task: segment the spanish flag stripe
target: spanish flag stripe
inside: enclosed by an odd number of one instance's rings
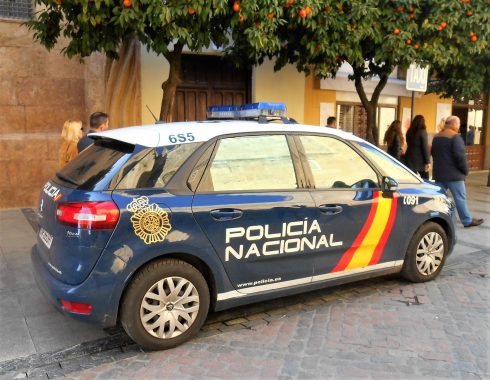
[[[352,245],[343,255],[335,267],[332,272],[344,271],[351,260],[354,254],[357,249],[361,244],[364,238],[368,232],[371,225],[375,217],[378,205],[378,197],[379,193],[375,192],[373,196],[373,202],[367,219],[362,229],[356,238]]]
[[[377,246],[369,264],[369,265],[373,265],[378,263],[380,259],[388,239],[390,235],[396,218],[397,210],[397,202],[398,198],[394,197],[391,202],[391,206],[389,218],[385,229]]]
[[[368,266],[370,261],[386,227],[389,219],[391,204],[392,203],[390,199],[380,197],[378,201],[378,207],[373,221],[371,224],[368,232],[364,238],[360,247],[356,251],[346,268],[347,269],[351,269]]]

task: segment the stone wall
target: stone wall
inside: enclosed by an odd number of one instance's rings
[[[23,207],[36,206],[42,184],[54,174],[58,166],[58,151],[61,141],[60,132],[65,119],[76,118],[83,120],[85,128],[90,113],[97,110],[103,110],[104,100],[104,56],[95,55],[82,64],[75,58],[70,60],[62,55],[60,44],[50,52],[32,39],[32,33],[19,22],[0,20],[0,168],[0,208]]]

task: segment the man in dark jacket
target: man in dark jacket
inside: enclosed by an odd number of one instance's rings
[[[102,112],[96,112],[90,115],[90,129],[87,134],[83,138],[79,140],[77,146],[78,154],[86,148],[94,143],[94,140],[87,135],[91,133],[101,132],[107,130],[109,125],[109,119],[107,114]]]
[[[446,119],[444,129],[435,136],[432,143],[433,171],[433,179],[446,190],[450,190],[455,202],[459,217],[464,227],[470,227],[477,226],[483,223],[483,219],[477,219],[473,218],[467,206],[465,184],[464,180],[468,173],[468,168],[465,145],[463,139],[458,133],[460,126],[460,119],[456,116],[451,116]]]

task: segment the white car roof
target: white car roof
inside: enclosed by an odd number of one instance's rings
[[[253,132],[283,132],[287,133],[294,132],[321,133],[320,134],[337,136],[347,140],[358,141],[364,141],[352,134],[337,129],[300,124],[290,124],[268,123],[260,124],[256,121],[232,120],[210,120],[208,121],[178,122],[128,127],[116,129],[90,134],[91,137],[99,137],[108,138],[136,145],[140,145],[148,147],[157,147],[194,142],[202,142],[207,141],[217,136],[240,133]]]

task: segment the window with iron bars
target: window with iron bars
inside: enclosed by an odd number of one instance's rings
[[[32,0],[0,0],[0,18],[7,19],[22,20],[26,20],[30,19],[33,11],[33,7]]]

